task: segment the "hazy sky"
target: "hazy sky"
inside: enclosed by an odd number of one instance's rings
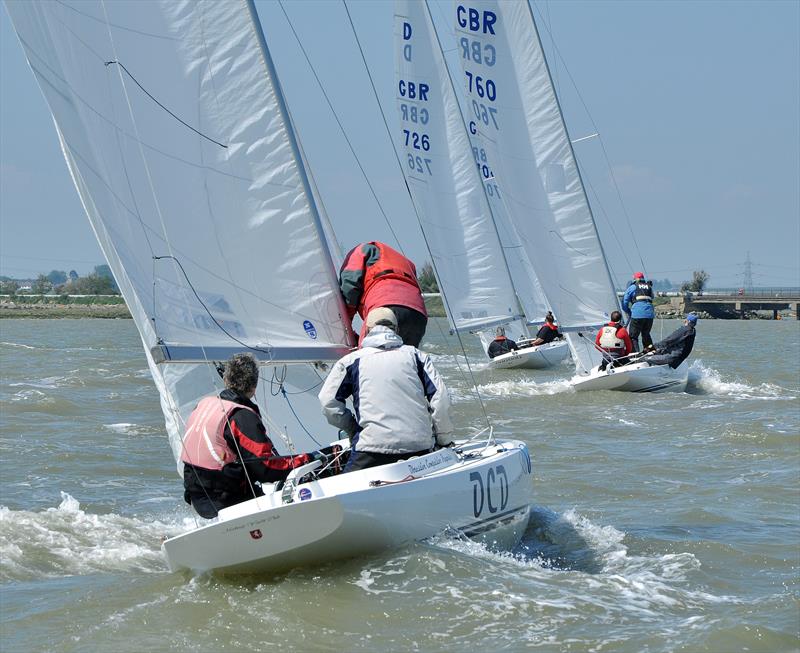
[[[597,131],[603,136],[575,144],[599,229],[616,278],[621,284],[643,260],[649,276],[683,281],[701,266],[711,273],[711,286],[741,286],[744,260],[749,250],[755,285],[800,285],[800,4],[797,0],[746,2],[587,2],[577,1],[532,3],[573,140]],[[86,273],[103,260],[63,160],[49,113],[4,10],[0,13],[0,275],[29,276],[55,268]],[[330,97],[404,250],[420,263],[428,259],[379,113],[341,2],[285,2],[285,9]],[[395,242],[328,109],[277,3],[256,2],[302,143],[343,248],[363,240],[382,239]],[[396,131],[393,95],[392,2],[347,2],[391,129]],[[434,11],[446,40],[445,2]],[[617,196],[611,170],[619,187],[627,216]]]

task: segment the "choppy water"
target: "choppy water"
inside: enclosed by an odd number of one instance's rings
[[[624,393],[573,393],[564,382],[570,367],[536,373],[492,372],[479,364],[473,368],[497,432],[527,440],[534,458],[536,499],[531,524],[519,549],[503,554],[448,536],[375,556],[264,578],[229,579],[168,573],[159,549],[161,538],[193,526],[165,439],[159,405],[132,322],[91,320],[1,321],[2,387],[0,531],[0,649],[4,651],[251,651],[279,647],[283,651],[800,651],[800,322],[700,322],[688,393],[644,396]],[[435,323],[426,346],[451,385],[458,425],[469,426],[481,421],[462,364],[447,353],[453,344]]]

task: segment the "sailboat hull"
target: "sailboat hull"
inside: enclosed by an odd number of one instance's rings
[[[460,455],[448,448],[410,460],[301,484],[294,490],[293,501],[285,504],[279,490],[221,511],[219,518],[213,523],[165,541],[162,547],[171,570],[214,571],[222,573],[267,573],[361,555],[424,539],[450,528],[506,549],[518,543],[527,525],[532,497],[531,461],[524,442],[501,440],[487,448],[484,443],[459,447]]]
[[[633,392],[680,392],[685,391],[688,380],[688,365],[684,362],[676,370],[666,365],[650,366],[647,362],[631,364],[620,368],[610,368],[604,372],[595,367],[589,375],[573,377],[571,384],[576,391],[599,390],[609,390]]]
[[[569,345],[565,342],[555,342],[533,347],[527,347],[498,356],[490,360],[489,365],[491,369],[543,369],[551,367],[566,359],[569,355]]]

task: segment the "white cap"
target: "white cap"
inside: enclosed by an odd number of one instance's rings
[[[390,322],[393,330],[397,330],[397,319],[393,311],[386,307],[379,307],[371,310],[368,315],[366,321],[367,330],[371,330],[379,321]]]

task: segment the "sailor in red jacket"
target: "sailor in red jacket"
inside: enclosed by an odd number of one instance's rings
[[[631,339],[625,327],[621,324],[622,316],[619,311],[612,311],[610,318],[612,320],[601,328],[596,337],[596,343],[597,347],[606,353],[603,361],[600,366],[600,370],[605,370],[609,362],[613,360],[613,366],[627,362],[626,356],[633,351],[633,347]]]
[[[427,314],[419,285],[415,266],[410,260],[384,243],[373,241],[358,245],[347,254],[340,270],[340,286],[348,311],[348,316],[351,320],[357,312],[362,319],[363,324],[359,340],[359,346],[367,332],[366,317],[374,308],[385,307],[392,309],[398,324],[397,334],[402,338],[404,344],[418,347],[424,334],[427,322]]]
[[[209,519],[217,516],[219,510],[264,494],[256,482],[273,482],[285,479],[293,468],[315,460],[326,460],[327,456],[320,452],[290,456],[278,455],[267,433],[257,405],[253,401],[259,377],[257,364],[252,354],[240,353],[233,356],[226,364],[223,378],[226,388],[217,396],[213,395],[203,398],[188,419],[182,446],[181,458],[184,465],[184,498],[200,516]]]

